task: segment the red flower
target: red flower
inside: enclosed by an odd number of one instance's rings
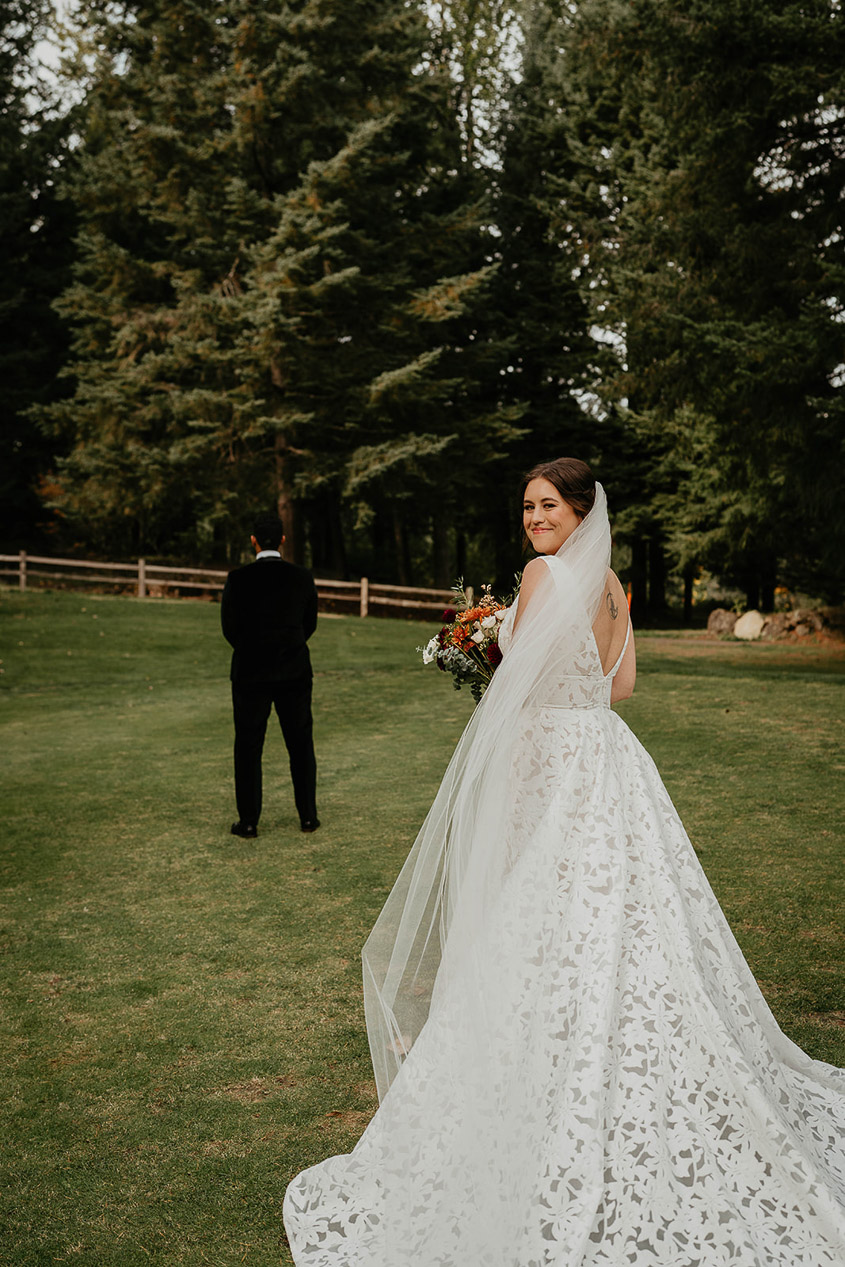
[[[495,667],[500,664],[503,658],[503,654],[497,644],[493,643],[486,649],[486,657],[489,663]]]
[[[452,622],[456,615],[456,610],[453,608],[446,608],[442,615],[442,620],[445,622]]]

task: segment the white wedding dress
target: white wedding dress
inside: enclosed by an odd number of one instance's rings
[[[367,1016],[381,1105],[353,1152],[315,1164],[292,1180],[283,1203],[285,1225],[297,1267],[845,1267],[845,1071],[812,1060],[781,1032],[745,962],[651,758],[609,704],[613,670],[605,676],[591,627],[610,557],[606,510],[599,485],[596,507],[548,566],[549,583],[525,616],[448,769],[440,794],[364,952]]]

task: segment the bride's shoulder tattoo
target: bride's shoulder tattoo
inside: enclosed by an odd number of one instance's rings
[[[606,597],[606,604],[611,618],[615,620],[618,615],[618,607],[615,602],[611,593],[609,591]]]

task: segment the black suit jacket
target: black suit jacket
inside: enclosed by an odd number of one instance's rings
[[[292,681],[310,678],[312,674],[307,642],[317,625],[317,592],[313,578],[309,570],[271,556],[230,572],[223,591],[221,613],[223,634],[233,648],[230,677],[235,683]]]

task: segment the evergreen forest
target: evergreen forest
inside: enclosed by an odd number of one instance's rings
[[[459,576],[508,588],[521,565],[519,476],[536,462],[567,454],[589,460],[608,491],[620,572],[641,617],[683,604],[687,616],[704,577],[771,611],[778,587],[839,603],[845,584],[845,515],[842,491],[845,360],[845,29],[841,0],[80,0],[57,9],[48,0],[6,0],[0,20],[0,352],[4,400],[0,456],[0,549],[225,566],[239,563],[254,512],[277,507],[286,525],[286,552],[321,576],[447,587]]]

